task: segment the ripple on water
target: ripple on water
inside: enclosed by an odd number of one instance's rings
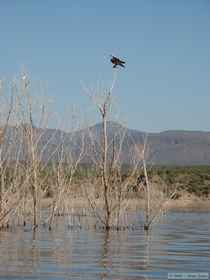
[[[40,228],[35,235],[29,230],[24,231],[23,229],[19,228],[8,231],[0,232],[0,279],[48,279],[52,280],[67,279],[114,279],[118,280],[141,279],[167,279],[167,272],[209,272],[210,268],[210,213],[182,213],[169,213],[162,219],[160,223],[154,226],[150,234],[147,237],[142,230],[133,231],[113,232],[108,233],[103,232],[80,230],[82,231],[69,231],[61,226],[49,233],[46,228]]]

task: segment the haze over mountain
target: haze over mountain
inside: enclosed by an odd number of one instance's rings
[[[175,165],[179,166],[188,165],[210,165],[210,132],[194,131],[169,131],[171,130],[158,133],[149,133],[147,137],[148,149],[148,160],[154,164],[163,165]],[[65,151],[71,151],[72,157],[77,157],[81,150],[82,145],[84,146],[85,154],[82,162],[91,163],[92,157],[94,153],[97,154],[101,146],[100,141],[102,134],[102,124],[100,123],[88,128],[71,133],[53,129],[44,129],[34,128],[36,135],[41,135],[38,146],[40,151],[42,151],[42,158],[45,162],[49,159],[54,159],[58,160],[61,147],[65,147]],[[110,145],[117,145],[123,138],[121,160],[125,163],[129,163],[131,155],[134,150],[134,146],[143,147],[144,140],[146,133],[132,129],[128,129],[115,122],[107,122],[109,141]],[[14,142],[15,144],[10,153],[13,159],[17,156],[19,146],[19,156],[21,160],[25,160],[26,156],[26,150],[23,140],[21,144],[21,129],[10,127],[7,132],[2,149],[5,155],[8,144]]]

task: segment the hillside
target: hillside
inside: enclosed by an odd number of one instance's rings
[[[148,134],[148,152],[149,161],[157,165],[175,165],[179,166],[194,165],[210,165],[210,132],[194,131],[164,131],[164,132]],[[36,128],[34,129],[36,135],[42,135],[39,140],[39,148],[42,153],[42,158],[45,162],[50,158],[58,159],[59,150],[61,149],[62,143],[66,151],[71,151],[73,157],[78,155],[82,144],[84,143],[86,155],[83,161],[89,163],[92,157],[92,153],[97,153],[100,148],[100,138],[102,134],[102,124],[98,124],[83,130],[78,131],[73,134],[53,129],[47,129],[43,130]],[[135,130],[125,128],[117,123],[113,122],[108,122],[108,129],[109,141],[112,145],[113,139],[117,144],[123,136],[122,154],[121,159],[124,163],[129,163],[130,159],[130,153],[134,146],[134,143],[141,147],[143,144],[145,133]],[[24,140],[21,141],[22,137],[22,133],[20,128],[12,128],[10,127],[4,140],[4,144],[1,151],[5,154],[9,143],[14,143],[13,147],[10,152],[10,157],[14,159],[18,153],[21,160],[25,160],[27,152],[25,150]]]

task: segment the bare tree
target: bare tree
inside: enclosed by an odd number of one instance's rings
[[[85,91],[95,105],[99,113],[102,126],[101,137],[98,144],[90,130],[90,144],[93,148],[92,151],[94,152],[92,157],[96,170],[96,174],[99,174],[100,182],[96,182],[97,188],[101,190],[102,195],[100,197],[101,205],[97,204],[97,199],[86,190],[85,193],[88,199],[90,205],[96,216],[106,230],[113,229],[119,230],[121,222],[120,223],[121,217],[126,214],[127,203],[125,197],[127,190],[129,184],[135,183],[136,179],[136,175],[139,165],[139,160],[135,160],[130,154],[131,160],[130,170],[125,179],[122,172],[123,168],[122,150],[123,146],[128,139],[127,130],[125,127],[119,125],[115,128],[111,129],[111,134],[109,127],[111,125],[110,121],[109,123],[112,105],[112,93],[116,79],[116,73],[115,71],[113,82],[109,90],[106,90],[95,95],[90,89]]]
[[[162,190],[158,191],[158,188],[160,188],[160,186],[152,182],[152,178],[149,179],[147,162],[150,156],[151,156],[151,152],[149,150],[148,137],[147,133],[144,138],[143,148],[142,145],[135,144],[136,156],[142,161],[143,171],[145,181],[143,182],[142,186],[145,192],[145,206],[144,213],[145,211],[144,230],[148,231],[151,227],[154,222],[158,220],[165,208],[166,203],[177,193],[177,188],[171,192],[168,191],[164,194]],[[167,186],[166,186],[164,182],[162,182],[162,186],[163,184],[165,189],[169,187]]]

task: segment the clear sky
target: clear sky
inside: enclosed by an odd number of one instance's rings
[[[69,0],[0,0],[0,78],[9,80],[19,73],[23,65],[30,74],[32,81],[41,81],[46,85],[48,96],[54,100],[54,109],[61,114],[66,106],[77,105],[91,119],[94,109],[87,97],[83,94],[82,83],[89,87],[97,87],[98,81],[105,87],[110,85],[113,74],[109,55],[113,54],[126,60],[126,68],[118,70],[118,77],[114,93],[120,115],[122,119],[129,127],[149,131],[159,131],[173,129],[200,130],[210,130],[210,0],[133,0],[129,1]]]

